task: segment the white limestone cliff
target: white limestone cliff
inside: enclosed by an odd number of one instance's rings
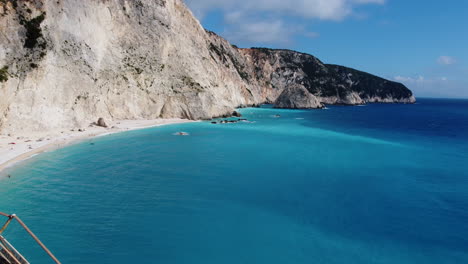
[[[326,103],[332,95],[315,94],[311,86],[304,82],[312,74],[299,67],[284,67],[292,55],[296,64],[317,60],[300,53],[246,49],[238,49],[217,35],[204,29],[181,0],[0,0],[0,133],[25,133],[29,131],[43,131],[85,126],[101,117],[107,120],[171,118],[207,119],[228,114],[236,107],[272,102],[292,83],[302,85],[312,94]],[[402,96],[373,96],[368,98],[362,94],[356,97],[365,97],[361,102],[411,102],[411,92]],[[329,101],[343,104],[343,98]]]

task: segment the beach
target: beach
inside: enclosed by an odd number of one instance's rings
[[[12,166],[33,156],[43,152],[61,148],[80,141],[91,138],[128,131],[172,124],[177,124],[191,122],[195,121],[181,119],[156,119],[152,120],[120,120],[109,123],[107,128],[96,126],[91,126],[85,129],[76,129],[55,131],[31,133],[19,136],[13,135],[4,135],[0,136],[0,172],[6,168]]]

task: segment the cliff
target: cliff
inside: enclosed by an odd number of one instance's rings
[[[386,80],[370,74],[342,66],[325,64],[315,57],[311,55],[289,50],[276,50],[261,48],[240,50],[248,59],[248,64],[253,73],[253,78],[258,80],[270,90],[275,92],[266,100],[283,108],[322,108],[321,104],[317,104],[316,100],[324,104],[336,104],[353,105],[369,103],[414,103],[415,99],[411,91],[402,84]],[[302,94],[306,89],[314,98],[308,95],[310,104],[299,106],[294,103],[301,98],[297,93]],[[296,96],[298,100],[290,100],[292,96]],[[278,93],[284,93],[278,98]]]
[[[278,107],[318,108],[323,104],[359,104],[369,102],[392,102],[410,103],[415,101],[410,90],[402,85],[345,67],[324,64],[313,56],[292,51],[261,49],[238,49],[214,33],[205,31],[181,0],[81,0],[0,0],[0,133],[17,133],[40,130],[45,131],[85,126],[101,117],[108,120],[170,118],[206,119],[231,113],[235,107],[277,102]]]

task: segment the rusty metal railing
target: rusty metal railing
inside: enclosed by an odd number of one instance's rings
[[[23,264],[30,264],[10,243],[3,237],[0,234],[0,263],[3,263],[2,260],[6,261],[6,263]]]
[[[0,216],[4,216],[8,218],[6,222],[0,230],[0,236],[5,230],[12,221],[12,220],[16,220],[25,230],[35,241],[51,258],[55,263],[60,264],[62,263],[52,254],[52,253],[39,239],[27,226],[19,217],[14,214],[11,215],[0,212]],[[16,253],[9,249],[13,248],[14,249],[5,239],[0,239],[0,243],[5,245],[4,246],[5,252],[12,261],[17,262],[14,264],[22,264],[26,262],[23,262],[17,258],[20,258],[24,260],[24,259],[20,254],[19,257],[17,251]],[[4,240],[5,242],[7,244],[4,244]]]

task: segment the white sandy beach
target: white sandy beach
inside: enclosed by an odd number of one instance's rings
[[[8,136],[0,136],[0,171],[32,156],[43,152],[63,147],[82,140],[94,137],[117,133],[127,131],[165,125],[184,123],[193,121],[181,119],[157,119],[155,120],[126,120],[116,121],[107,124],[109,128],[94,126],[85,128],[85,131],[78,131],[78,129],[63,131],[55,131],[47,133],[40,133],[40,132],[19,136],[12,135]]]

